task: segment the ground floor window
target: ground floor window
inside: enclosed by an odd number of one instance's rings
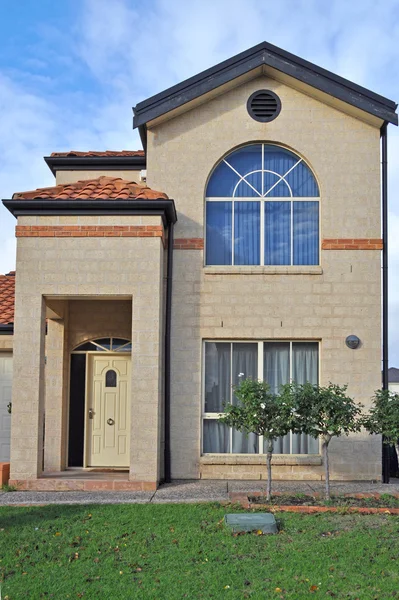
[[[232,387],[240,382],[240,377],[266,380],[273,391],[277,392],[280,385],[293,381],[300,383],[318,383],[319,342],[298,341],[226,342],[206,341],[205,346],[205,354],[203,432],[203,453],[264,454],[266,450],[265,441],[254,434],[246,435],[224,425],[218,420],[224,404],[236,402]],[[277,440],[274,445],[274,453],[279,454],[319,454],[319,441],[306,435],[290,434]]]

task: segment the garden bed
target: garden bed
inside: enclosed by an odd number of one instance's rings
[[[319,494],[310,495],[302,494],[290,494],[278,493],[273,495],[269,502],[264,493],[231,493],[231,499],[232,503],[239,503],[244,508],[249,508],[269,510],[273,512],[281,511],[286,512],[301,512],[305,513],[324,512],[357,512],[367,514],[379,513],[394,514],[399,514],[399,495],[384,494],[372,493],[368,494],[338,495],[332,495],[330,500],[326,500]]]

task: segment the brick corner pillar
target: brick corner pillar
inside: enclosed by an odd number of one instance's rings
[[[160,260],[154,269],[154,276],[151,284],[140,285],[138,293],[133,295],[132,334],[132,358],[131,417],[130,466],[129,480],[142,482],[144,488],[155,489],[160,480],[161,450],[162,401],[163,395],[163,326],[162,322],[163,288],[162,257],[160,254]],[[155,274],[157,269],[159,277]]]
[[[46,384],[45,427],[44,452],[44,472],[60,471],[66,468],[66,458],[65,454],[67,425],[66,421],[65,398],[65,354],[64,350],[65,342],[65,323],[63,319],[55,320],[49,318],[47,327],[45,380]]]
[[[18,480],[37,479],[42,474],[43,454],[44,395],[45,391],[44,375],[45,317],[45,304],[44,299],[41,295],[23,294],[24,290],[19,286],[16,296],[16,312],[14,340],[12,407],[11,434],[11,465],[10,480]]]

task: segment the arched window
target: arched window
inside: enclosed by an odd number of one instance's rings
[[[210,177],[206,191],[206,265],[319,265],[319,187],[313,174],[302,158],[277,145],[257,143],[245,146],[233,152],[220,161]]]
[[[113,337],[111,338],[103,338],[85,342],[75,348],[73,352],[93,351],[108,352],[131,352],[131,343],[129,340],[120,338]]]

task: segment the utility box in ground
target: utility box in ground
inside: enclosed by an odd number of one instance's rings
[[[256,513],[254,514],[229,514],[225,515],[225,523],[234,533],[255,531],[261,531],[266,534],[276,534],[278,531],[277,524],[274,515],[271,513]]]

